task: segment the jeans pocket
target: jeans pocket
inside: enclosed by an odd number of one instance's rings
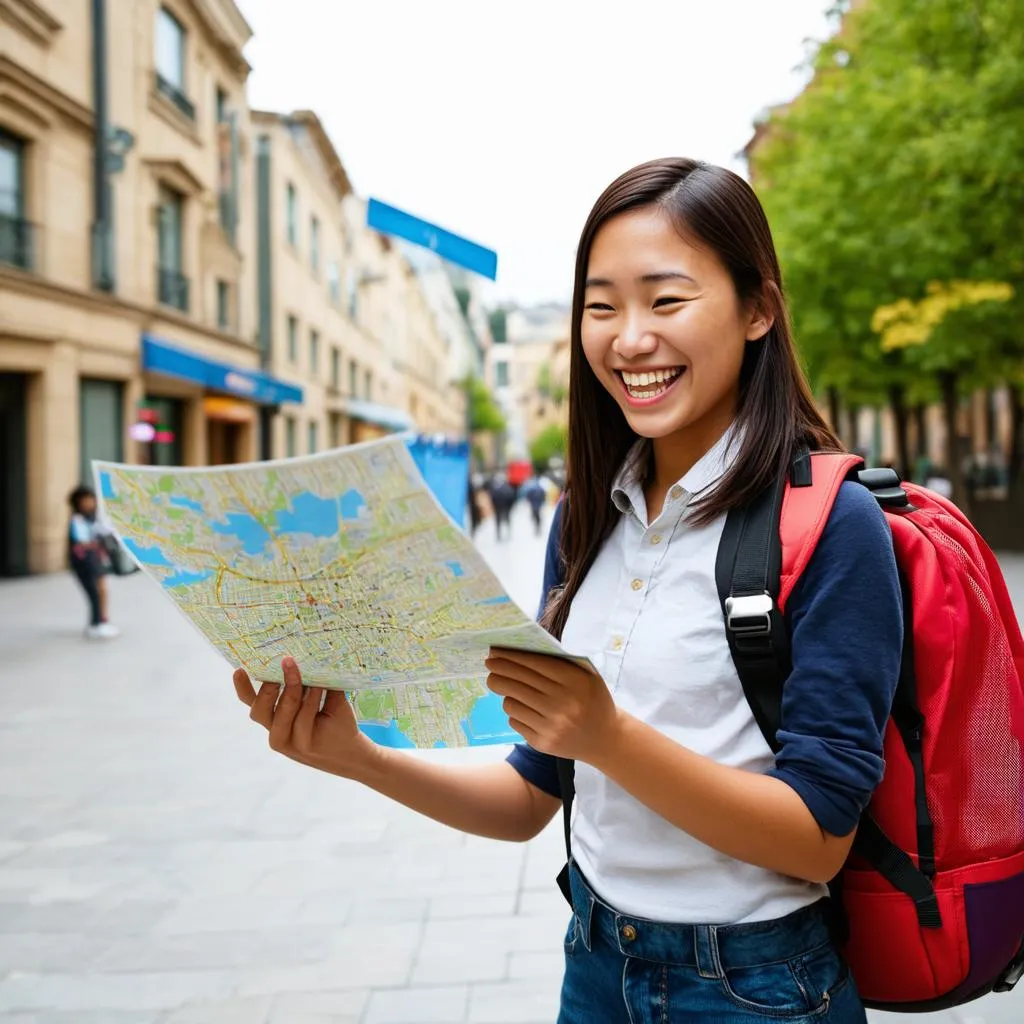
[[[848,969],[832,945],[826,944],[803,955],[781,962],[748,967],[726,968],[722,982],[729,999],[740,1008],[769,1018],[810,1020],[828,1013],[832,998],[848,979]]]
[[[574,913],[570,920],[564,941],[564,951],[567,956],[574,955],[578,939],[579,929],[579,919]]]

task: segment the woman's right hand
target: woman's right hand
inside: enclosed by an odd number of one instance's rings
[[[233,680],[238,698],[250,708],[250,718],[268,730],[270,748],[302,764],[346,778],[356,778],[381,755],[381,748],[359,730],[352,707],[343,691],[304,686],[299,668],[293,658],[286,657],[281,661],[285,685],[265,681],[256,693],[245,669],[235,669]]]

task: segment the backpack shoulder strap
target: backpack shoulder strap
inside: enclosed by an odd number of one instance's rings
[[[789,596],[807,565],[820,538],[842,481],[862,462],[856,455],[812,453],[803,451],[795,459],[790,473],[746,506],[729,511],[719,546],[716,564],[716,582],[725,620],[726,634],[733,660],[751,710],[771,750],[779,751],[776,735],[781,723],[782,687],[790,668],[789,635],[782,616]]]
[[[811,468],[811,483],[806,486],[786,486],[780,513],[779,538],[782,553],[778,599],[779,610],[784,612],[791,593],[810,560],[821,536],[841,485],[863,461],[859,456],[843,453],[815,453],[810,456]]]

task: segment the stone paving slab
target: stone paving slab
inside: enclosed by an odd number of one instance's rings
[[[113,581],[113,610],[125,634],[112,644],[88,644],[82,637],[83,602],[69,576],[59,575],[0,583],[0,1024],[368,1024],[392,1022],[553,1022],[556,1014],[567,913],[552,880],[562,861],[559,820],[529,845],[505,844],[464,836],[413,814],[354,784],[318,774],[273,755],[234,697],[228,668],[148,581],[138,576]],[[532,612],[539,588],[543,540],[534,536],[524,507],[513,524],[516,544],[496,544],[491,523],[482,525],[478,544],[518,602]],[[1024,1004],[1019,994],[919,1020],[947,1024],[1021,1024]],[[488,763],[504,756],[506,747],[418,754],[451,763]],[[1024,558],[1004,560],[1019,611],[1024,612]]]

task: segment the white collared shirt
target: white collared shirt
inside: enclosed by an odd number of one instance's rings
[[[775,762],[749,708],[731,658],[715,578],[715,564],[726,515],[701,528],[687,523],[687,507],[723,477],[738,447],[731,429],[669,491],[661,512],[649,522],[642,485],[636,474],[636,448],[626,460],[614,484],[612,499],[623,513],[575,596],[561,640],[568,650],[589,656],[609,686],[617,706],[686,747],[725,765],[761,773]],[[596,892],[621,913],[662,921],[693,923],[738,923],[779,918],[826,895],[828,889],[729,858],[678,829],[591,766],[577,762],[572,833],[573,857]]]

